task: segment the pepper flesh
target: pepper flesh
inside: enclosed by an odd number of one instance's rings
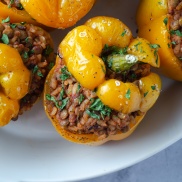
[[[30,23],[32,24],[39,25],[39,23],[38,23],[24,10],[19,10],[14,7],[7,7],[9,6],[1,2],[0,3],[0,21],[2,21],[2,20],[7,18],[8,16],[10,19],[11,23],[15,23],[22,22]]]
[[[10,47],[10,46],[4,44],[0,44],[0,87],[1,85],[0,94],[0,126],[3,126],[9,123],[11,119],[16,117],[18,113],[19,109],[19,100],[25,96],[28,92],[30,79],[30,71],[25,67],[21,58],[19,54],[15,49]]]
[[[172,43],[170,39],[169,26],[171,20],[171,16],[172,15],[168,14],[168,9],[167,0],[160,0],[160,4],[158,0],[149,1],[147,0],[141,0],[138,9],[137,14],[137,18],[136,16],[139,31],[138,34],[140,37],[147,38],[151,43],[160,45],[159,51],[158,52],[161,60],[161,64],[160,68],[161,72],[162,73],[168,77],[173,79],[175,80],[182,81],[182,61],[180,60],[174,55],[172,47]]]
[[[59,28],[65,28],[69,27],[73,25],[80,19],[87,14],[87,13],[92,7],[95,1],[96,0],[86,0],[88,1],[82,0],[78,1],[70,0],[52,0],[48,2],[47,0],[43,0],[39,1],[35,0],[21,0],[21,3],[25,9],[34,19],[43,24],[50,27]]]
[[[160,67],[160,59],[156,59],[156,54],[158,57],[156,50],[150,47],[150,44],[147,40],[140,38],[133,39],[131,32],[127,26],[117,19],[101,16],[103,17],[96,17],[88,20],[84,25],[74,28],[63,40],[60,44],[56,64],[50,72],[46,80],[44,91],[44,95],[45,111],[56,129],[62,136],[71,141],[79,143],[98,145],[110,140],[120,140],[130,135],[134,130],[143,118],[145,114],[153,105],[156,101],[160,93],[161,87],[161,82],[160,77],[156,74],[152,73],[134,82],[123,82],[117,79],[110,79],[106,78],[106,72],[107,70],[104,61],[99,57],[105,45],[110,46],[118,46],[121,48],[126,48],[127,54],[132,55],[141,63],[149,64],[154,67]],[[59,63],[63,61],[68,70],[77,81],[85,88],[92,90],[96,88],[97,89],[96,94],[103,103],[105,105],[114,110],[127,114],[137,111],[142,111],[144,115],[136,117],[136,123],[130,123],[128,133],[119,133],[113,136],[110,136],[103,140],[99,141],[98,136],[91,134],[79,134],[68,131],[61,127],[57,118],[49,115],[46,105],[46,94],[50,94],[50,90],[49,86],[53,74],[56,69],[60,69]],[[93,73],[98,73],[101,78],[100,80],[98,76],[94,81]],[[154,85],[156,89],[155,91],[151,90]],[[99,65],[101,66],[94,66]]]

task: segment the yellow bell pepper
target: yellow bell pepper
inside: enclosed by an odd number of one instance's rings
[[[8,16],[10,19],[11,23],[16,23],[21,22],[32,23],[30,24],[41,25],[35,21],[26,11],[22,9],[23,10],[18,9],[14,7],[8,6],[8,5],[1,2],[0,3],[0,21],[1,21],[7,18]]]
[[[161,60],[161,64],[160,68],[161,72],[162,73],[168,77],[173,79],[175,80],[182,81],[182,61],[176,56],[175,55],[173,49],[173,44],[175,44],[175,42],[171,41],[171,37],[170,24],[172,19],[172,15],[169,12],[168,1],[166,0],[151,0],[153,1],[145,0],[141,0],[138,7],[137,14],[136,18],[138,27],[138,35],[141,37],[148,39],[151,43],[160,45],[159,51],[158,52]]]
[[[88,1],[82,0],[78,1],[68,0],[54,0],[50,1],[44,0],[39,1],[35,0],[20,0],[21,3],[25,9],[34,19],[43,24],[49,27],[60,28],[65,28],[69,27],[73,25],[84,16],[87,14],[92,7],[95,1],[96,0],[86,0]]]
[[[137,65],[136,70],[139,69],[140,65],[146,65],[158,68],[160,65],[160,59],[157,52],[158,46],[151,44],[146,40],[142,38],[133,38],[131,31],[126,25],[119,20],[111,17],[99,16],[90,19],[83,25],[77,27],[70,31],[59,45],[57,60],[55,65],[47,77],[44,92],[44,97],[45,111],[56,129],[64,138],[77,143],[82,143],[98,145],[110,140],[120,140],[130,135],[143,118],[145,114],[153,105],[156,101],[160,93],[161,87],[161,81],[158,75],[149,71],[149,73],[142,75],[146,70],[142,70],[139,74],[140,76],[130,74],[136,78],[124,79],[124,75],[128,73],[128,71]],[[121,112],[124,114],[129,114],[133,112],[140,111],[144,114],[136,117],[136,123],[134,124],[130,123],[128,133],[118,133],[113,136],[109,136],[103,140],[101,140],[96,136],[92,134],[81,134],[70,132],[59,125],[60,121],[54,116],[50,112],[46,96],[51,94],[50,84],[52,84],[52,77],[59,77],[57,72],[64,63],[69,72],[84,89],[92,90],[96,89],[96,96],[100,99],[103,104],[116,112]],[[109,71],[120,75],[120,79],[117,77],[110,78],[108,75]],[[53,98],[49,99],[55,104],[56,102]],[[108,54],[106,59],[103,55]]]
[[[0,127],[5,125],[9,123],[11,119],[16,118],[18,114],[20,105],[19,100],[25,96],[28,92],[29,88],[30,76],[30,71],[25,67],[21,58],[17,50],[5,44],[0,43],[0,88],[1,86],[0,93]]]

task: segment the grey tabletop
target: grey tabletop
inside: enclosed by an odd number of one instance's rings
[[[182,139],[175,143],[164,150],[147,159],[125,169],[109,174],[95,178],[81,181],[79,182],[182,182]]]

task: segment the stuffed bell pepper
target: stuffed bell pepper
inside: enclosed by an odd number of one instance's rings
[[[40,96],[43,90],[45,78],[47,75],[54,62],[53,44],[50,36],[47,32],[40,28],[31,24],[17,23],[9,23],[9,17],[5,19],[4,18],[3,23],[0,23],[0,127],[6,125],[12,120],[16,120],[20,114],[27,110],[29,110]]]
[[[182,1],[178,0],[141,0],[138,8],[137,15],[137,22],[139,30],[138,34],[140,37],[147,38],[150,42],[154,44],[158,44],[160,47],[159,51],[159,55],[161,60],[161,64],[160,69],[163,74],[175,80],[182,81],[182,16],[181,18],[182,10]]]
[[[66,28],[72,26],[79,20],[89,12],[93,5],[95,1],[96,0],[53,0],[49,1],[45,0],[20,0],[21,3],[23,7],[30,15],[32,17],[37,21],[40,23],[45,25],[49,27],[58,28],[62,28],[60,29]]]
[[[130,29],[123,23],[120,20],[110,17],[101,16],[90,19],[83,25],[77,27],[70,31],[60,44],[55,65],[49,73],[46,79],[44,91],[44,102],[45,110],[53,125],[60,135],[70,141],[82,144],[100,145],[110,140],[120,140],[130,135],[156,101],[160,93],[161,87],[161,82],[159,76],[151,71],[151,67],[159,68],[160,60],[157,53],[157,49],[155,45],[151,44],[146,40],[142,38],[133,38]]]

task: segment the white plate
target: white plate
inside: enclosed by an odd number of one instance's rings
[[[79,180],[98,176],[119,170],[134,164],[162,150],[182,137],[182,114],[181,110],[182,106],[182,84],[163,77],[162,76],[163,86],[161,95],[155,106],[149,112],[136,131],[128,138],[122,141],[116,142],[110,142],[104,145],[97,147],[85,146],[74,144],[63,139],[58,135],[47,118],[43,110],[42,101],[38,102],[31,111],[26,113],[16,122],[12,122],[7,126],[0,129],[0,181],[11,181],[15,182],[20,181],[66,181]],[[134,34],[136,32],[135,19],[134,17],[138,0],[98,0],[95,6],[87,16],[80,22],[83,22],[90,17],[97,15],[104,15],[118,17],[132,29]],[[58,42],[55,42],[56,47],[67,31],[57,30],[52,33],[54,38]]]

